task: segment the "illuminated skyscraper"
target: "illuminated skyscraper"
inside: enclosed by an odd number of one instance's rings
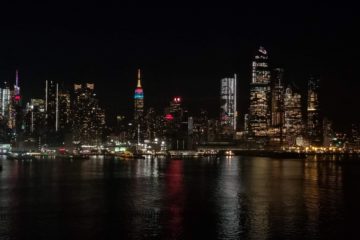
[[[21,98],[20,91],[19,83],[19,79],[18,70],[16,70],[15,82],[14,89],[14,100],[16,103],[20,102]]]
[[[226,134],[233,134],[236,132],[237,126],[237,77],[235,73],[233,78],[225,78],[221,80],[220,99],[220,122],[223,129],[223,133]]]
[[[138,73],[137,86],[135,90],[134,99],[134,120],[136,121],[140,120],[143,116],[144,110],[144,95],[143,90],[141,84],[141,74],[140,69],[138,69]]]
[[[319,79],[314,77],[311,77],[308,83],[308,88],[307,111],[307,126],[308,136],[311,143],[315,145],[321,145],[322,141],[322,121],[320,113],[319,98]]]
[[[46,80],[45,85],[45,110],[46,116],[45,114],[46,122],[46,126],[47,130],[50,134],[58,131],[58,113],[59,115],[58,100],[59,88],[58,83],[53,82],[55,81],[50,81]]]
[[[58,94],[58,130],[63,131],[69,130],[71,117],[70,114],[70,94],[67,92],[63,90]]]
[[[73,137],[73,142],[76,143],[86,144],[97,145],[101,143],[103,131],[105,126],[105,114],[103,110],[99,107],[98,101],[94,92],[94,84],[87,83],[86,85],[74,84],[74,93],[75,93],[72,111]]]
[[[14,131],[16,135],[16,138],[19,139],[24,129],[24,112],[22,106],[20,91],[19,80],[19,73],[17,69],[16,71],[15,78],[15,82],[13,94],[12,99],[13,107],[12,112],[12,116],[13,126],[15,127]]]
[[[270,72],[268,64],[268,55],[266,50],[262,47],[260,47],[252,63],[252,80],[250,86],[250,97],[249,120],[249,126],[250,134],[256,137],[262,137],[267,136],[267,130],[271,123],[270,104]]]
[[[31,99],[30,103],[27,104],[26,123],[26,131],[29,135],[30,136],[34,136],[38,137],[39,136],[44,132],[45,124],[45,103],[43,99]]]
[[[295,92],[291,86],[287,87],[285,91],[284,102],[284,133],[286,141],[289,145],[295,145],[296,143],[296,138],[301,136],[303,129],[302,115],[301,106],[301,96],[300,94]]]
[[[11,98],[11,91],[7,83],[5,81],[4,86],[4,88],[0,89],[1,91],[1,110],[0,108],[1,117],[5,120],[6,120],[8,127],[11,128],[9,122],[9,121],[11,114],[11,103],[12,105]]]
[[[277,68],[273,70],[271,88],[271,126],[268,133],[271,138],[271,143],[282,143],[283,138],[284,110],[284,95],[283,76],[284,70],[281,68]]]
[[[182,120],[184,112],[184,111],[182,107],[182,98],[178,96],[177,96],[173,98],[173,99],[170,103],[169,112],[173,117],[175,121],[182,121],[183,119]]]
[[[274,69],[272,88],[272,93],[271,91],[272,96],[271,107],[271,114],[272,118],[271,121],[271,125],[274,127],[280,127],[283,123],[284,119],[283,121],[284,115],[283,117],[284,99],[283,74],[284,70],[280,68],[279,68]]]

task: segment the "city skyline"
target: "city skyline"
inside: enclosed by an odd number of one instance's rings
[[[69,88],[76,82],[91,82],[95,83],[99,98],[108,113],[108,121],[112,123],[119,112],[131,116],[133,91],[135,85],[136,69],[141,68],[143,72],[143,87],[146,94],[145,108],[156,107],[163,108],[173,96],[182,96],[185,103],[190,102],[193,111],[205,108],[213,118],[219,115],[218,80],[236,73],[238,77],[239,101],[238,111],[241,115],[247,112],[249,103],[248,96],[251,78],[251,63],[254,53],[261,44],[268,50],[271,68],[279,67],[284,69],[284,82],[296,82],[305,94],[308,79],[311,74],[318,74],[321,78],[323,112],[334,121],[336,127],[345,127],[360,120],[359,113],[350,110],[352,103],[356,97],[356,57],[358,51],[352,33],[356,26],[356,15],[349,9],[328,9],[322,12],[316,9],[303,12],[294,10],[292,17],[287,12],[274,17],[270,12],[254,19],[251,9],[240,14],[234,10],[223,10],[205,9],[200,12],[190,9],[137,9],[138,18],[130,20],[130,16],[136,10],[119,10],[119,13],[108,17],[106,13],[114,13],[110,8],[103,8],[99,13],[103,18],[96,24],[91,20],[83,22],[70,13],[69,18],[63,21],[50,18],[49,23],[30,21],[26,23],[8,22],[4,25],[4,37],[1,41],[0,77],[1,82],[12,81],[15,69],[19,69],[22,94],[28,101],[32,95],[38,98],[43,96],[43,84],[45,80],[63,83]],[[347,52],[341,48],[345,43],[349,46]],[[286,23],[281,21],[282,17],[289,17]],[[216,21],[210,17],[214,15],[219,16]],[[206,92],[200,89],[207,85]],[[81,16],[90,17],[85,12]],[[96,10],[90,7],[90,12]]]
[[[358,70],[360,52],[359,41],[360,17],[357,8],[314,4],[302,6],[268,5],[260,3],[252,8],[242,2],[235,6],[209,8],[192,2],[193,8],[157,8],[153,1],[146,7],[135,1],[133,9],[121,1],[109,2],[88,0],[81,2],[5,3],[0,21],[0,239],[294,239],[351,239],[358,234],[357,225],[360,212],[360,188],[356,185],[360,180],[360,112],[358,108],[360,84]]]

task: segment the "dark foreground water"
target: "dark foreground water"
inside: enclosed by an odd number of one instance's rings
[[[360,239],[360,163],[340,164],[329,161],[301,160],[283,160],[253,157],[233,157],[218,160],[210,159],[171,160],[159,159],[126,160],[97,158],[77,161],[54,159],[48,159],[28,161],[0,160],[4,168],[0,173],[0,239],[191,239]]]

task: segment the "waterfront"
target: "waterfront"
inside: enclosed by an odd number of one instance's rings
[[[203,158],[178,160],[158,159],[121,160],[112,158],[92,157],[88,160],[52,159],[24,160],[24,161],[1,159],[3,169],[0,173],[0,239],[153,239],[317,239],[343,239],[356,238],[357,230],[357,219],[360,214],[360,163],[355,162],[340,164],[331,160],[307,159],[277,159],[235,156],[218,159]]]

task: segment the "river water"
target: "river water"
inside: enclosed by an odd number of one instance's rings
[[[98,157],[87,160],[55,159],[23,160],[25,161],[0,159],[3,169],[0,173],[0,239],[175,239],[359,239],[360,193],[360,162],[340,164],[327,160],[272,159],[268,158],[235,156],[218,159],[190,159],[182,160],[152,159],[126,160]]]

